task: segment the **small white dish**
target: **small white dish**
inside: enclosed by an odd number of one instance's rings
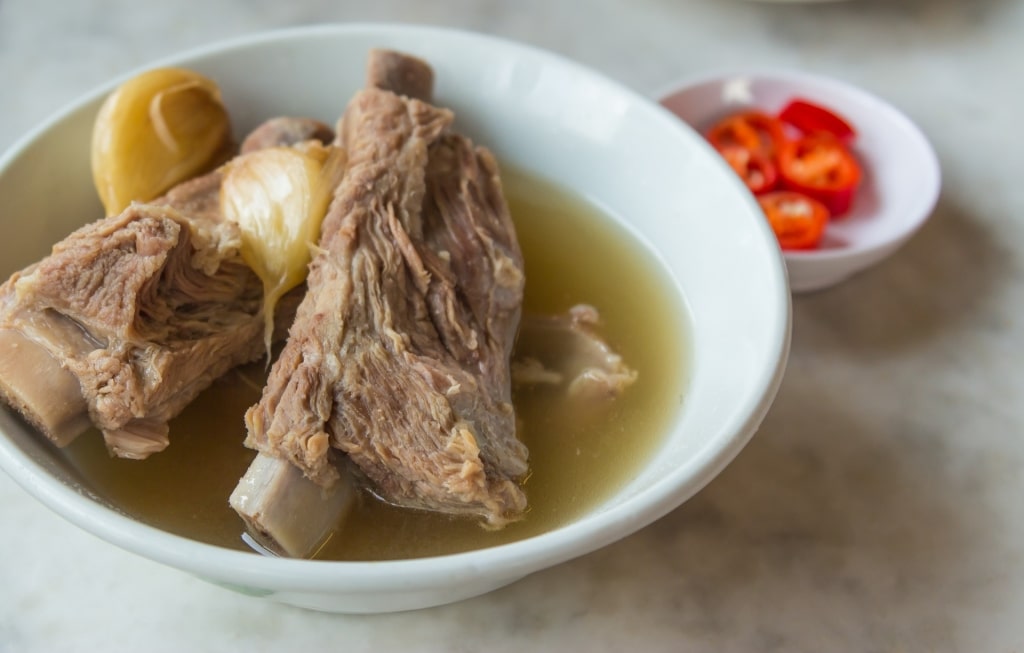
[[[675,83],[656,95],[656,99],[668,110],[702,133],[719,118],[741,110],[755,108],[774,115],[791,100],[800,98],[814,102],[835,111],[847,119],[857,132],[853,148],[864,169],[864,176],[850,213],[829,223],[820,247],[812,251],[784,251],[791,290],[795,292],[818,290],[834,285],[888,257],[909,239],[931,215],[939,195],[941,175],[937,157],[931,145],[918,127],[901,112],[883,100],[852,85],[825,77],[790,71],[751,70],[714,74]]]

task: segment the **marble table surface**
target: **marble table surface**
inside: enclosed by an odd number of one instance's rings
[[[0,150],[74,97],[115,75],[182,49],[259,30],[317,22],[394,21],[451,25],[511,37],[566,54],[647,94],[678,77],[718,68],[751,65],[791,67],[841,77],[890,100],[920,125],[936,147],[944,171],[944,190],[933,219],[897,256],[836,288],[795,298],[792,358],[782,389],[760,432],[725,472],[684,506],[629,539],[477,599],[419,612],[365,617],[318,614],[235,594],[110,546],[66,524],[0,473],[0,653],[71,651],[484,650],[891,652],[924,651],[1021,651],[1024,645],[1024,365],[1024,192],[1020,113],[1024,107],[1024,3],[1014,0],[855,0],[843,3],[749,3],[736,0],[509,0],[374,0],[177,0],[173,2],[0,0]]]

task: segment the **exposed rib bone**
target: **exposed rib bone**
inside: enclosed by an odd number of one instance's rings
[[[326,489],[304,477],[302,472],[288,461],[259,453],[232,493],[228,503],[246,522],[250,535],[261,545],[276,553],[293,557],[306,557],[313,553],[334,530],[353,504],[356,494],[350,474],[346,471],[339,474],[339,480]]]
[[[370,52],[367,67],[367,87],[390,91],[396,94],[431,103],[434,79],[434,73],[429,64],[422,60],[399,52],[381,49],[375,49]]]
[[[21,332],[3,328],[0,332],[0,392],[7,403],[15,407],[31,424],[59,446],[65,446],[90,425],[86,404],[77,379],[69,372],[61,367],[58,361],[41,345],[25,337]]]

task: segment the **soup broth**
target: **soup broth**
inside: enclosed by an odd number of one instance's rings
[[[377,560],[441,555],[502,544],[536,535],[569,523],[595,507],[628,482],[655,451],[670,419],[683,399],[688,357],[687,327],[683,310],[658,264],[634,238],[592,204],[547,183],[514,171],[504,173],[505,189],[525,257],[526,283],[524,313],[562,313],[579,302],[594,305],[602,316],[601,334],[639,376],[620,398],[602,403],[569,401],[548,386],[525,387],[514,390],[520,437],[530,449],[530,474],[525,484],[530,506],[524,519],[495,532],[483,529],[479,521],[393,507],[363,493],[341,529],[317,552],[318,559]],[[244,550],[242,520],[228,507],[228,496],[256,453],[242,447],[245,431],[242,415],[259,398],[265,374],[262,362],[239,369],[220,379],[172,422],[169,449],[140,462],[109,457],[99,434],[90,430],[64,451],[91,489],[112,507],[140,521],[202,542]]]

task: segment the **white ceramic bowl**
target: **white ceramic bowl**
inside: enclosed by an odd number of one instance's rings
[[[134,521],[101,504],[67,466],[60,454],[6,410],[0,410],[0,466],[30,493],[75,524],[123,548],[231,588],[314,609],[348,612],[392,611],[436,605],[478,595],[620,539],[671,511],[715,476],[748,441],[769,406],[782,375],[789,343],[789,296],[782,259],[755,204],[729,170],[692,131],[651,102],[598,75],[557,56],[493,38],[448,30],[405,26],[353,25],[297,29],[247,38],[154,63],[189,66],[218,80],[240,134],[273,114],[304,114],[332,121],[363,82],[363,62],[370,47],[392,47],[425,57],[437,70],[437,101],[455,109],[460,127],[507,161],[589,196],[643,240],[671,275],[689,313],[693,357],[688,392],[660,448],[625,489],[575,523],[533,538],[498,547],[443,557],[370,563],[275,559],[198,543]],[[0,214],[7,227],[0,249],[4,275],[39,257],[85,217],[100,214],[89,174],[89,135],[98,104],[116,80],[51,119],[21,141],[0,160]]]
[[[940,191],[940,171],[937,157],[925,136],[905,115],[884,101],[856,87],[833,79],[796,72],[752,70],[721,73],[674,83],[655,96],[660,103],[697,130],[704,131],[716,120],[732,112],[755,107],[770,113],[779,112],[792,98],[803,98],[833,109],[848,119],[858,133],[853,147],[864,168],[864,178],[850,213],[829,223],[819,250],[789,251],[784,253],[792,290],[796,292],[816,290],[831,286],[877,263],[894,252],[918,230],[932,213]]]

